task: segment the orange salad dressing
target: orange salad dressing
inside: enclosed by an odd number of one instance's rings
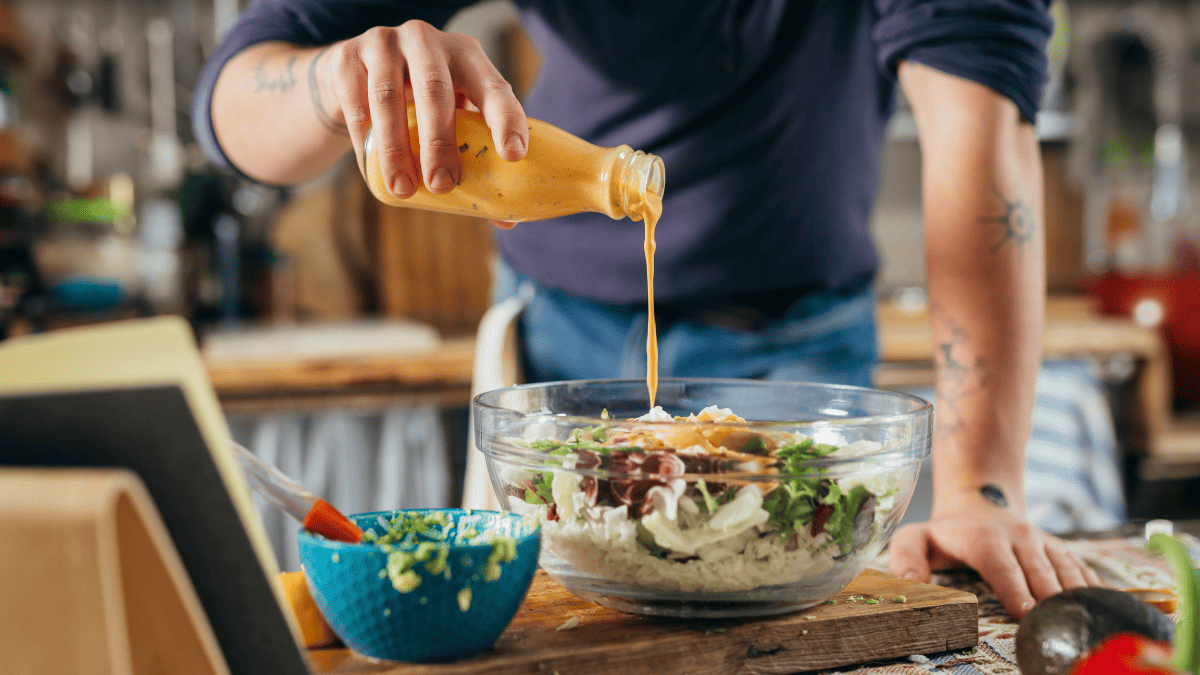
[[[648,317],[646,378],[651,408],[655,401],[658,384],[658,354],[654,307],[654,232],[662,210],[663,174],[661,160],[624,145],[612,148],[598,147],[547,123],[530,118],[528,152],[522,160],[509,162],[496,153],[492,136],[480,112],[456,110],[457,143],[463,165],[458,185],[447,194],[433,194],[420,180],[415,194],[403,199],[391,194],[384,179],[373,135],[369,132],[363,153],[364,173],[371,193],[386,204],[508,221],[540,220],[589,211],[603,213],[615,219],[626,217],[645,222],[645,252],[647,276]],[[415,157],[421,156],[414,105],[408,104],[409,142]]]

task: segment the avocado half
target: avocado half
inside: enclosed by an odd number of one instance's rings
[[[1175,627],[1164,614],[1153,606],[1121,591],[1106,588],[1089,587],[1068,590],[1044,599],[1020,621],[1016,641],[1016,657],[1023,675],[1067,675],[1075,663],[1109,636],[1123,632],[1132,632],[1156,641],[1170,643],[1173,637]]]

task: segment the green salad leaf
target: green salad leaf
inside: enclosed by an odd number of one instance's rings
[[[842,553],[849,553],[853,547],[854,527],[856,516],[866,500],[873,496],[863,485],[853,487],[848,493],[843,493],[839,488],[836,502],[829,504],[835,508],[825,523],[825,529],[831,540],[836,543]],[[831,501],[827,498],[826,504]]]

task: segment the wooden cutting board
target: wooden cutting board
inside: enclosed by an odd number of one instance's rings
[[[858,664],[878,660],[968,648],[978,643],[977,598],[970,593],[909,581],[868,569],[835,597],[836,604],[818,606],[788,615],[750,620],[707,621],[654,618],[625,614],[576,598],[539,570],[524,604],[491,651],[456,663],[427,665],[371,662],[343,648],[310,651],[314,673],[344,675],[441,675],[534,673],[573,675],[626,673],[652,675],[683,673],[702,675],[791,673]],[[556,630],[574,616],[580,619],[577,628]]]

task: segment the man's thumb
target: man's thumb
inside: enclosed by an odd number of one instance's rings
[[[889,545],[888,566],[892,574],[917,582],[928,583],[931,575],[929,560],[929,542],[927,524],[910,524],[902,527],[894,534]]]

